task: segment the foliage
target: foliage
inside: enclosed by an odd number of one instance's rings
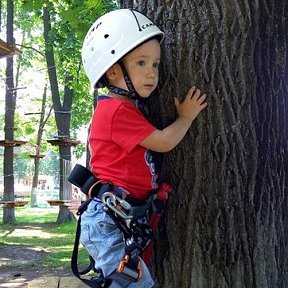
[[[39,170],[40,174],[53,176],[57,178],[59,173],[59,157],[57,152],[50,150],[48,150],[47,153],[46,157],[42,160],[40,161],[40,165]]]
[[[72,129],[75,130],[84,124],[88,123],[91,117],[93,104],[93,99],[89,92],[90,92],[88,80],[83,71],[82,67],[80,54],[83,40],[86,33],[93,22],[101,15],[107,11],[116,7],[114,1],[86,0],[64,0],[34,1],[22,1],[22,9],[28,13],[32,13],[32,15],[42,15],[41,10],[44,4],[49,6],[51,15],[51,26],[52,28],[50,36],[51,45],[53,45],[59,82],[59,87],[65,87],[62,85],[67,75],[73,76],[73,80],[70,84],[74,91],[74,95],[72,113]]]
[[[19,68],[19,81],[18,86],[25,88],[17,91],[17,99],[15,115],[15,139],[27,140],[28,144],[22,147],[17,152],[22,160],[15,159],[16,174],[27,173],[31,167],[28,162],[29,154],[34,152],[40,117],[27,112],[40,112],[43,90],[47,82],[47,71],[44,48],[42,9],[44,5],[51,7],[51,31],[50,40],[54,50],[59,83],[59,87],[63,87],[64,80],[68,73],[73,76],[73,80],[70,84],[74,90],[71,125],[71,134],[76,135],[76,131],[81,127],[89,123],[93,109],[93,97],[90,93],[89,82],[82,68],[81,59],[81,48],[84,37],[90,26],[99,16],[108,11],[115,8],[116,4],[113,0],[23,0],[13,1],[15,14],[14,23],[16,45],[22,52],[21,56],[15,57],[15,63]],[[58,167],[54,162],[54,158],[45,157],[41,162],[39,170],[58,175]],[[48,139],[57,131],[53,112],[46,124],[43,139]],[[41,146],[41,153],[48,154],[47,149],[57,152],[57,149],[42,141]],[[6,23],[6,2],[3,2],[1,14],[2,18],[2,23]],[[77,158],[85,151],[85,147],[80,145],[74,150]],[[46,114],[52,105],[51,97],[47,97]],[[0,127],[4,126],[4,116],[0,115]],[[1,32],[5,32],[4,25]],[[20,169],[27,169],[21,173]],[[27,161],[26,166],[22,161]],[[48,95],[51,92],[48,87]]]
[[[44,5],[51,5],[51,44],[54,50],[58,77],[59,87],[64,87],[63,83],[68,74],[73,76],[73,80],[70,84],[74,91],[71,115],[71,129],[70,134],[76,136],[78,129],[83,126],[87,127],[93,113],[93,97],[90,93],[90,88],[88,80],[82,68],[81,59],[81,48],[84,37],[92,23],[103,13],[115,8],[116,3],[112,0],[27,0],[14,1],[14,24],[16,43],[17,47],[22,51],[21,55],[15,58],[15,63],[19,70],[19,74],[17,86],[25,88],[17,91],[17,97],[14,126],[16,129],[14,133],[14,139],[28,141],[27,145],[15,148],[14,169],[14,174],[19,178],[33,173],[33,162],[30,157],[36,150],[36,142],[40,118],[40,114],[32,114],[40,111],[44,86],[48,84],[44,47],[42,9]],[[59,165],[58,148],[48,144],[45,140],[53,137],[57,133],[54,114],[53,112],[46,123],[39,154],[46,154],[46,157],[40,160],[39,173],[54,176],[55,183],[59,183]],[[85,145],[79,145],[73,149],[76,158],[80,158],[85,151]],[[47,91],[46,116],[52,104],[50,86]],[[2,23],[6,23],[6,2],[3,2],[1,14],[2,18]],[[0,115],[0,127],[4,127],[4,115]],[[0,174],[3,175],[3,165],[0,165]],[[3,147],[0,147],[0,153],[3,153]],[[62,95],[64,89],[60,88]],[[3,34],[6,26],[3,26]],[[1,86],[5,87],[5,82]]]
[[[72,129],[75,131],[84,124],[87,124],[90,120],[93,108],[93,98],[90,94],[89,83],[87,78],[83,71],[81,61],[81,55],[80,55],[82,43],[85,35],[91,25],[99,16],[115,7],[115,1],[99,0],[52,0],[48,1],[40,0],[21,0],[21,5],[17,10],[17,19],[16,23],[19,28],[26,33],[26,39],[23,45],[21,61],[28,67],[33,64],[33,59],[38,63],[46,63],[43,60],[43,42],[42,7],[45,5],[51,7],[51,26],[52,28],[50,38],[55,53],[57,70],[59,82],[59,87],[63,87],[64,80],[67,74],[72,75],[74,80],[70,84],[75,91],[74,95],[72,113]],[[32,20],[27,22],[27,17]]]
[[[14,172],[18,179],[20,179],[27,175],[26,174],[26,173],[28,169],[29,162],[27,161],[22,157],[15,157],[13,162],[14,166]]]

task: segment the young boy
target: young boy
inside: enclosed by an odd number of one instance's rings
[[[94,89],[102,87],[107,87],[109,91],[108,95],[98,97],[97,105],[92,120],[89,141],[91,152],[91,166],[93,174],[104,183],[112,183],[116,190],[121,192],[121,197],[132,204],[147,200],[152,190],[158,188],[157,177],[151,151],[162,152],[167,152],[174,148],[183,138],[194,120],[203,109],[207,106],[205,94],[195,87],[191,88],[181,104],[177,98],[174,99],[178,114],[178,118],[170,125],[162,130],[157,129],[146,120],[138,107],[155,89],[158,83],[160,56],[160,44],[163,39],[164,34],[152,21],[142,14],[136,11],[128,9],[120,9],[106,14],[98,19],[89,30],[84,41],[82,52],[83,65]],[[124,254],[125,246],[122,234],[113,221],[103,210],[101,199],[94,198],[82,216],[82,231],[80,240],[95,261],[95,267],[102,270],[104,277],[112,279],[112,284],[108,287],[153,287],[154,283],[145,264],[141,260],[142,276],[138,282],[126,281],[115,271]]]

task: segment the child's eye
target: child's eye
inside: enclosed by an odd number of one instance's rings
[[[144,66],[145,65],[145,61],[144,60],[140,60],[136,63],[140,66]]]
[[[155,68],[159,68],[159,63],[157,62],[158,63],[154,63],[153,66]]]

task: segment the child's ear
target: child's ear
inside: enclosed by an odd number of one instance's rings
[[[122,74],[121,73],[121,69],[119,65],[119,64],[115,63],[117,64],[115,64],[107,70],[106,74],[106,78],[107,77],[109,81],[114,81],[118,79]]]

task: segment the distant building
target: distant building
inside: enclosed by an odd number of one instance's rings
[[[54,183],[53,176],[45,175],[39,175],[38,178],[38,183],[37,188],[40,189],[54,189],[55,184]],[[33,177],[34,176],[25,176],[22,181],[24,186],[31,186],[32,188]]]

